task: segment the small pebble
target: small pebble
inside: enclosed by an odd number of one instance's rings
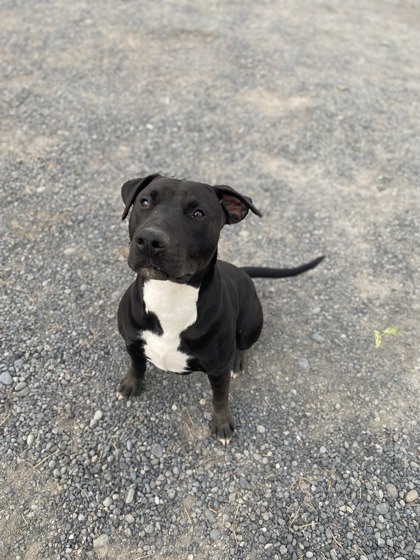
[[[265,433],[266,431],[265,427],[262,425],[258,425],[257,427],[257,431],[260,433]]]
[[[305,358],[300,358],[298,361],[298,365],[301,372],[305,373],[309,372],[310,368],[310,366],[309,361]]]
[[[102,419],[103,415],[102,411],[99,410],[95,412],[95,413],[92,420],[90,422],[90,427],[92,428],[96,426],[101,419]]]
[[[97,421],[101,420],[103,416],[103,412],[100,410],[99,410],[95,412],[93,419],[96,421]]]
[[[158,443],[154,443],[152,446],[151,451],[152,454],[159,458],[161,458],[163,455],[163,450],[162,446]]]
[[[26,388],[27,387],[27,383],[25,382],[19,382],[14,388],[15,392],[19,392]]]
[[[100,548],[105,547],[108,545],[109,539],[108,535],[104,534],[101,534],[98,538],[94,539],[93,540],[93,548]]]
[[[136,489],[135,485],[133,485],[129,488],[126,499],[126,504],[130,504],[133,502],[135,493],[135,489]]]
[[[387,483],[385,487],[388,493],[392,498],[397,499],[398,497],[398,493],[397,489],[394,484],[390,483]]]
[[[216,519],[214,514],[211,510],[207,509],[205,511],[205,515],[207,519],[210,523],[215,523]]]
[[[405,497],[405,502],[407,503],[411,503],[417,500],[418,496],[418,494],[417,490],[413,489],[409,491]]]
[[[8,373],[7,371],[0,374],[0,383],[6,386],[11,385],[13,381],[12,377],[9,372]]]
[[[382,515],[384,515],[389,512],[389,507],[387,503],[381,503],[376,506],[376,511]]]
[[[214,529],[210,532],[210,536],[211,540],[218,540],[220,538],[221,534],[219,529]]]
[[[312,339],[318,343],[321,344],[325,341],[324,337],[317,333],[315,333],[312,335]]]
[[[27,438],[27,445],[30,446],[33,444],[34,440],[35,439],[33,434],[29,434]]]

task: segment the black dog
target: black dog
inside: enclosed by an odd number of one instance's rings
[[[227,186],[216,186],[164,177],[157,174],[129,181],[123,185],[122,192],[125,208],[122,219],[127,217],[129,210],[133,206],[129,221],[130,248],[128,264],[137,274],[137,278],[125,293],[120,303],[118,317],[119,330],[125,341],[132,365],[119,386],[119,398],[137,395],[141,392],[147,359],[160,369],[182,374],[201,371],[208,375],[213,392],[212,430],[223,444],[230,442],[235,426],[228,400],[230,376],[242,370],[244,354],[259,338],[263,322],[262,308],[250,277],[280,277],[297,275],[316,266],[323,257],[295,269],[239,268],[217,259],[217,248],[220,231],[225,224],[233,224],[243,220],[250,209],[255,215],[262,216],[249,199]]]

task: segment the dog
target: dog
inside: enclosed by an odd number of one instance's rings
[[[225,185],[211,185],[154,174],[126,182],[122,187],[122,196],[125,206],[122,219],[126,218],[130,210],[129,227],[130,247],[128,259],[129,267],[138,274],[121,299],[118,312],[118,326],[132,362],[118,389],[118,398],[126,398],[138,395],[142,391],[147,361],[162,370],[184,375],[198,370],[207,374],[212,390],[212,431],[224,445],[230,443],[235,427],[235,422],[229,406],[229,387],[231,376],[240,373],[244,367],[245,353],[259,338],[263,323],[262,309],[251,277],[277,278],[296,275],[316,267],[324,257],[320,257],[302,266],[291,269],[277,269],[253,267],[240,268],[217,259],[218,239],[223,226],[240,222],[250,212],[262,216],[250,198]]]

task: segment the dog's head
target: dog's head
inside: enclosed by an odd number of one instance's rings
[[[240,221],[247,215],[249,210],[261,217],[260,213],[254,206],[251,199],[224,185],[211,186],[206,184],[170,178],[154,174],[126,182],[122,188],[122,197],[126,207],[121,218],[125,220],[132,206],[129,222],[130,248],[128,263],[131,268],[145,278],[168,280],[183,283],[199,278],[216,256],[220,231],[225,224],[232,224]]]

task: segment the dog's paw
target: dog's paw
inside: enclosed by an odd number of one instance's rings
[[[229,413],[225,415],[221,416],[217,415],[213,415],[212,422],[212,431],[223,445],[228,445],[231,441],[235,428],[235,423],[234,419],[232,415],[229,410]]]
[[[143,388],[143,381],[135,378],[128,373],[121,381],[117,391],[117,398],[120,400],[138,396],[142,392]]]

